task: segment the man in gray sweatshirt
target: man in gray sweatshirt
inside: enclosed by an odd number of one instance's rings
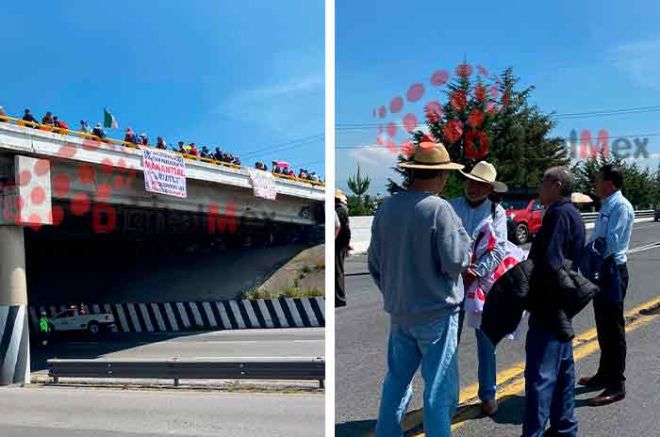
[[[408,190],[398,193],[384,202],[374,219],[368,257],[369,271],[383,295],[385,311],[390,314],[391,322],[388,350],[388,370],[383,386],[378,420],[375,436],[402,436],[401,423],[413,394],[411,382],[416,371],[420,366],[425,385],[424,396],[424,424],[427,435],[434,437],[449,437],[451,433],[451,421],[458,402],[457,332],[459,306],[463,299],[463,286],[461,272],[469,265],[471,240],[449,203],[437,196],[445,186],[449,170],[459,170],[464,166],[451,162],[445,147],[424,136],[415,151],[414,160],[398,165],[411,171],[412,182]]]

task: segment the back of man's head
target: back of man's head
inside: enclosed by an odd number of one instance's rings
[[[624,179],[623,174],[620,168],[611,164],[605,164],[600,170],[600,172],[604,181],[608,181],[612,183],[616,189],[622,189],[624,184]]]
[[[568,168],[564,166],[556,166],[552,167],[545,171],[544,176],[544,180],[548,180],[551,182],[559,182],[561,185],[560,193],[562,197],[569,197],[574,192],[575,188],[575,181],[573,176]]]

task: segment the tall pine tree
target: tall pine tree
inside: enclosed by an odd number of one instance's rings
[[[473,79],[471,66],[462,63],[456,69],[456,77],[448,84],[444,94],[446,102],[442,104],[427,104],[425,111],[428,131],[438,141],[444,144],[453,160],[465,164],[467,172],[479,161],[485,159],[495,165],[498,171],[498,179],[511,186],[536,187],[540,184],[544,170],[555,165],[568,165],[568,160],[563,138],[548,136],[555,124],[550,115],[542,113],[538,107],[529,103],[529,97],[534,88],[518,89],[519,78],[514,75],[512,67],[507,69],[489,83],[480,77]],[[395,167],[395,171],[404,179],[401,183],[388,178],[388,191],[392,194],[409,186],[409,172]],[[462,185],[458,177],[452,173],[444,194],[450,197],[461,195]],[[417,145],[423,132],[417,131],[412,134],[412,144]],[[408,156],[401,154],[398,162],[409,160]]]

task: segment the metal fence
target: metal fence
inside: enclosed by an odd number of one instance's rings
[[[323,389],[325,376],[325,359],[318,358],[252,358],[248,360],[224,359],[205,360],[183,359],[153,360],[109,360],[87,359],[48,359],[49,377],[53,378],[53,382],[58,383],[60,378],[120,378],[143,379],[172,379],[175,387],[179,385],[180,380],[206,379],[251,380],[305,380],[318,381]]]
[[[644,218],[653,217],[654,213],[654,210],[640,210],[635,212],[635,218],[638,219]],[[582,213],[581,215],[585,223],[595,222],[598,216],[598,212],[593,212],[591,213]]]

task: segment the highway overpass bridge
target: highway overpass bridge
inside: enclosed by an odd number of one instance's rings
[[[25,126],[19,121],[4,117],[0,122],[0,354],[3,358],[0,368],[0,385],[28,382],[28,282],[30,286],[30,298],[72,290],[85,284],[95,293],[102,293],[107,281],[93,267],[114,278],[115,286],[122,281],[121,271],[130,271],[134,275],[126,279],[136,284],[141,266],[151,266],[150,277],[160,270],[186,269],[187,252],[197,267],[205,263],[205,252],[216,262],[213,269],[222,273],[209,279],[230,289],[245,283],[247,265],[252,259],[271,267],[291,256],[282,244],[277,250],[276,261],[270,256],[245,254],[245,247],[268,247],[282,243],[310,244],[324,221],[324,187],[320,184],[288,178],[261,175],[277,193],[274,200],[256,197],[254,169],[184,155],[186,196],[179,197],[146,191],[142,150],[121,141],[111,140],[100,141],[90,135],[72,131],[58,132]],[[241,277],[237,277],[236,263],[227,263],[234,253],[240,253],[245,261]],[[160,264],[164,254],[174,253],[174,264]],[[169,275],[160,286],[175,284]],[[198,279],[192,287],[209,286]],[[85,259],[84,267],[80,270],[78,262]]]

